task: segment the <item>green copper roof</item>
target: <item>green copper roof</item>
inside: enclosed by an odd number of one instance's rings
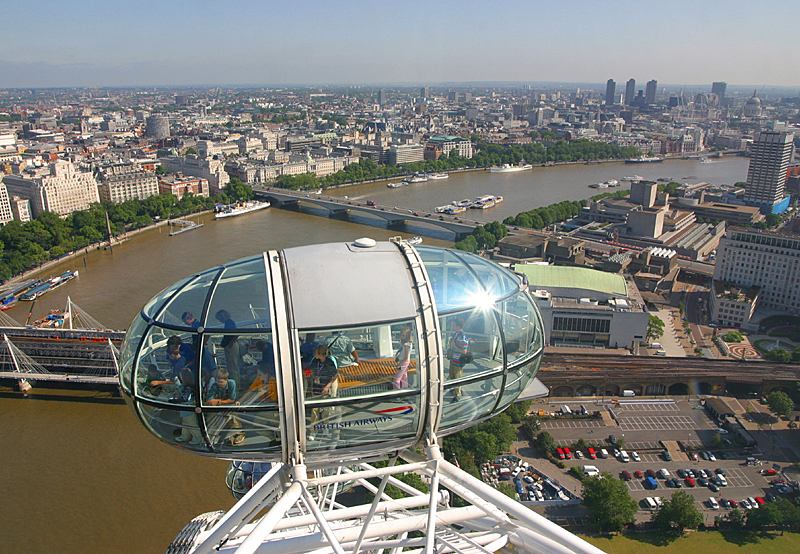
[[[618,296],[627,296],[627,289],[625,279],[619,274],[606,272],[587,268],[577,267],[538,265],[516,265],[515,271],[526,275],[531,289],[570,288],[590,290]]]

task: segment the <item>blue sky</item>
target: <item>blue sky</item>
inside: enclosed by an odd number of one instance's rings
[[[733,84],[800,85],[800,53],[796,23],[800,18],[800,1],[790,0],[600,1],[443,0],[347,1],[158,0],[52,1],[25,2],[1,0],[0,87],[83,85],[175,85],[228,83],[407,83],[457,81],[534,81],[604,82],[610,76],[620,83],[632,76],[640,83],[655,77],[661,83],[699,84],[721,79]]]

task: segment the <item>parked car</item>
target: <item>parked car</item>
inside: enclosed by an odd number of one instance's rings
[[[572,454],[569,447],[564,447],[563,450],[564,454],[566,459],[572,459]]]
[[[749,502],[752,508],[758,508],[760,505],[755,499],[754,497],[748,497],[747,499]]]
[[[655,478],[656,477],[656,473],[651,469],[647,469],[645,472],[645,474],[647,477],[651,477]]]
[[[707,452],[709,462],[710,461],[716,461],[717,459],[715,455],[710,451]]]
[[[565,454],[562,448],[561,447],[557,447],[556,449],[556,453],[557,457],[561,460],[564,460],[565,458]]]
[[[775,475],[779,472],[773,468],[769,468],[761,471],[761,474],[765,476],[773,476]]]
[[[698,478],[697,481],[698,486],[705,487],[707,487],[709,483],[707,479],[703,478]]]
[[[686,477],[685,480],[684,479],[686,485],[691,488],[696,486],[696,482],[694,478],[692,477]]]
[[[629,481],[633,478],[632,477],[629,471],[623,470],[620,474],[620,478],[625,481]]]
[[[576,459],[582,459],[584,458],[584,454],[580,450],[576,450],[574,453]]]
[[[699,461],[699,457],[697,453],[696,452],[691,454],[691,459],[696,462]]]
[[[716,478],[716,484],[719,486],[723,487],[728,486],[728,482],[725,476],[726,475],[718,474]]]
[[[739,506],[739,504],[736,500],[730,499],[729,502],[731,508],[735,508]]]
[[[663,468],[658,471],[658,477],[665,479],[671,477],[670,472],[665,468]]]
[[[726,475],[726,473],[724,469],[722,468],[717,468],[715,471],[716,474],[721,475]]]
[[[644,488],[649,490],[653,490],[658,488],[658,483],[654,477],[648,476],[644,481]]]
[[[687,472],[683,469],[678,469],[676,472],[677,476],[683,479],[687,477],[688,476]]]
[[[636,451],[632,451],[630,455],[632,459],[636,462],[641,462],[641,459],[639,455]]]
[[[727,499],[722,498],[719,502],[720,504],[723,508],[731,508],[731,504],[729,500]]]
[[[766,502],[766,500],[762,497],[758,496],[760,497],[755,497],[755,501],[757,502],[759,506],[763,506]]]
[[[670,454],[667,450],[664,450],[662,453],[662,458],[666,461],[672,461],[672,458]]]
[[[713,497],[709,497],[708,502],[709,507],[714,510],[719,510],[720,506],[717,500]]]
[[[748,499],[745,498],[740,501],[739,504],[743,509],[748,510],[752,509],[753,507],[750,503]]]
[[[709,482],[708,484],[708,488],[713,492],[719,492],[720,488],[713,482]]]
[[[366,205],[371,207],[375,207],[376,206],[376,202],[373,200],[367,200]]]
[[[604,459],[608,458],[609,454],[607,450],[605,449],[601,449],[599,453],[600,457]]]
[[[697,471],[699,477],[704,478],[708,478],[709,476],[709,474],[703,469],[699,469],[698,472]]]
[[[595,449],[591,447],[590,446],[587,450],[588,457],[591,459],[597,459],[597,453]]]
[[[638,479],[643,479],[644,477],[644,473],[640,470],[635,470],[634,472],[634,476]]]

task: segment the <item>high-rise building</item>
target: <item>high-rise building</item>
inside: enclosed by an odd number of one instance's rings
[[[170,129],[169,120],[166,116],[155,114],[147,117],[146,124],[145,135],[150,138],[157,140],[162,140],[170,136]]]
[[[712,299],[712,318],[728,325],[742,326],[747,324],[757,305],[787,313],[800,314],[800,261],[800,235],[788,232],[771,232],[740,228],[730,228],[720,242],[717,252]]]
[[[625,105],[632,105],[635,97],[636,91],[635,87],[636,85],[635,79],[632,78],[627,81],[626,85],[625,94]]]
[[[37,216],[46,210],[61,216],[65,216],[75,211],[88,209],[91,204],[99,202],[97,183],[92,173],[81,171],[71,162],[63,160],[59,160],[44,168],[35,169],[22,175],[5,175],[4,182],[10,194],[30,200],[33,215]]]
[[[100,199],[106,202],[119,203],[134,199],[142,200],[159,193],[158,179],[155,174],[144,170],[139,164],[115,164],[99,169],[100,181],[98,188]]]
[[[606,87],[605,101],[606,105],[613,105],[615,102],[616,82],[612,79],[608,79]]]
[[[13,216],[9,194],[3,182],[2,174],[0,176],[0,225],[4,225],[12,220]]]
[[[383,107],[385,102],[385,93],[383,89],[379,89],[377,95],[377,101],[380,106]]]
[[[654,79],[647,82],[646,86],[645,95],[645,100],[646,104],[651,105],[655,103],[657,88],[657,80]]]
[[[753,141],[744,198],[746,203],[760,207],[764,213],[782,213],[788,206],[789,198],[785,196],[785,186],[788,167],[792,157],[794,134],[776,131],[762,131],[757,133]]]
[[[428,86],[422,86],[420,90],[420,96],[422,99],[426,99],[430,97],[430,93],[429,88]]]
[[[721,103],[723,103],[726,94],[727,84],[726,82],[713,82],[712,85],[711,92],[717,95]]]

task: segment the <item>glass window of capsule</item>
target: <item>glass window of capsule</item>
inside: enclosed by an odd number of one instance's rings
[[[328,456],[333,450],[410,446],[424,436],[431,378],[424,360],[424,331],[418,312],[385,321],[357,321],[343,325],[290,328],[293,363],[284,368],[277,361],[284,345],[277,345],[271,318],[275,316],[266,256],[257,256],[215,268],[182,280],[155,296],[130,325],[120,356],[120,377],[124,392],[131,397],[142,422],[158,437],[192,450],[227,458],[250,456],[261,459],[280,459],[286,430],[281,416],[286,402],[292,403],[307,457]],[[437,432],[440,436],[461,429],[504,409],[520,395],[537,371],[542,349],[542,327],[538,313],[518,275],[476,256],[446,249],[417,246],[428,277],[427,285],[435,298],[442,359],[443,408]],[[405,286],[384,294],[416,295],[411,279]],[[291,282],[281,284],[287,296],[300,293]],[[346,298],[344,304],[358,303],[359,298]],[[289,397],[283,384],[291,383]]]

